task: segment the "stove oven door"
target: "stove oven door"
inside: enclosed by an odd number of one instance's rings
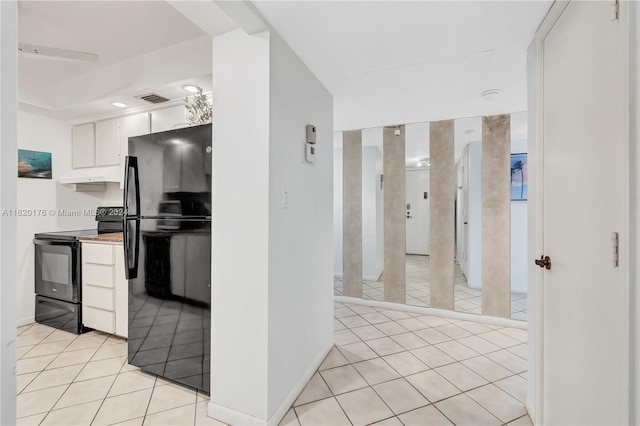
[[[39,239],[34,239],[35,251],[35,290],[36,294],[60,300],[77,303],[81,301],[80,292],[80,246],[78,241],[63,241]]]

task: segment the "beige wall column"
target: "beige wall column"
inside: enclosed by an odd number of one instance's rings
[[[431,252],[431,307],[441,309],[454,310],[454,267],[455,245],[455,195],[454,138],[454,120],[430,122],[430,189],[431,193],[430,210]]]
[[[343,131],[343,296],[362,298],[362,130]]]
[[[385,127],[383,131],[383,172],[384,222],[384,301],[399,303],[406,303],[406,273],[405,266],[406,244],[406,226],[405,207],[406,191],[405,146],[405,126]],[[400,135],[395,135],[397,129]]]
[[[510,214],[511,210],[510,191],[510,115],[505,115],[483,117],[482,138],[482,313],[486,315],[510,318]]]

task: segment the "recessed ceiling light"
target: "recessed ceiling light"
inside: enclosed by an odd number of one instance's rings
[[[498,99],[501,93],[501,90],[497,89],[491,89],[485,91],[481,93],[481,97],[486,101],[494,101]]]
[[[194,94],[203,92],[201,91],[203,90],[199,87],[195,85],[185,85],[184,84],[183,89],[191,93],[195,93]]]
[[[127,106],[127,105],[121,102],[112,102],[112,105],[119,108],[123,108]]]

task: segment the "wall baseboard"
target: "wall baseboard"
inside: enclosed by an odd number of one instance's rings
[[[277,426],[297,399],[320,366],[335,344],[333,332],[331,338],[327,345],[324,347],[322,351],[289,394],[267,422],[267,426]]]
[[[379,281],[381,276],[382,276],[382,274],[381,272],[378,276],[364,275],[362,276],[362,280],[365,281]],[[343,276],[343,274],[339,273],[334,273],[334,277],[338,278],[342,278]]]
[[[373,276],[365,275],[362,277],[363,281],[375,281],[373,282],[379,281],[379,276]]]
[[[311,379],[335,344],[332,333],[332,337],[323,350],[310,366],[303,376],[274,413],[268,420],[252,416],[230,408],[219,405],[213,402],[209,402],[207,416],[232,426],[236,425],[257,426],[277,426],[287,413],[290,408]]]
[[[430,315],[454,319],[483,323],[505,327],[524,329],[528,328],[527,322],[503,318],[475,314],[471,314],[446,310],[408,305],[397,303],[369,300],[344,296],[334,296],[334,301],[342,303],[348,303],[368,306],[386,309],[417,313],[425,315]]]
[[[29,318],[21,319],[17,320],[17,327],[19,327],[35,323],[35,318],[33,317],[27,317]]]
[[[239,411],[232,409],[210,402],[209,401],[207,415],[209,417],[229,425],[263,426],[268,424],[266,420],[243,413]]]
[[[476,283],[468,281],[468,285],[471,289],[480,290],[482,289],[482,287],[481,283]]]
[[[523,288],[517,287],[518,288],[511,287],[511,292],[513,293],[524,294],[528,294],[528,290],[527,288]],[[482,290],[482,286],[481,283],[478,283],[468,282],[468,286],[472,289],[478,290]]]
[[[533,410],[533,406],[532,402],[530,398],[527,398],[527,402],[525,404],[525,408],[530,418],[532,423],[535,425],[536,423],[536,418],[535,414]]]

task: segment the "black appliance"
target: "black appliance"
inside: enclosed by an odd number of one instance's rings
[[[124,205],[125,209],[124,232],[125,269],[129,284],[128,362],[146,371],[209,393],[211,272],[211,158],[212,126],[208,124],[129,138],[125,172]]]
[[[77,230],[35,234],[34,240],[35,254],[35,318],[37,322],[77,334],[86,331],[82,323],[81,289],[82,285],[82,255],[80,238],[106,233],[123,232],[123,207],[99,207],[96,212],[97,229]]]

